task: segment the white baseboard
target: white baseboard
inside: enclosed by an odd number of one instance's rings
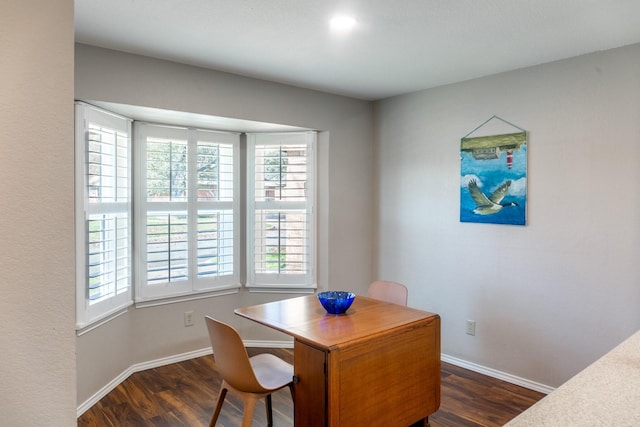
[[[133,365],[127,369],[103,387],[96,393],[80,405],[77,409],[77,418],[125,380],[133,373],[191,359],[207,355],[212,353],[211,347],[201,349],[149,361]],[[476,364],[460,359],[442,354],[441,360],[448,363],[467,369],[539,392],[547,394],[555,389],[548,386]],[[293,348],[293,341],[278,341],[248,340],[243,342],[246,347],[267,348]]]
[[[543,384],[532,381],[510,374],[460,359],[443,354],[441,354],[441,361],[449,363],[475,372],[520,386],[546,394],[553,392],[554,388]]]
[[[101,399],[114,389],[131,375],[136,372],[142,371],[203,356],[212,354],[211,347],[201,349],[149,361],[133,365],[127,369],[103,387],[96,393],[80,405],[77,409],[77,418],[85,412]],[[246,347],[271,348],[293,348],[293,341],[243,341]]]
[[[211,347],[205,348],[163,358],[153,360],[137,364],[131,366],[103,387],[96,393],[80,405],[77,409],[77,417],[81,416],[82,414],[125,380],[133,373],[162,366],[187,360],[213,353]]]

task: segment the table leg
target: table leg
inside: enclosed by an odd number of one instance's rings
[[[428,420],[428,417],[425,418],[411,425],[410,427],[430,427],[430,424]]]

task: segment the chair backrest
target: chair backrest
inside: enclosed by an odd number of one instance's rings
[[[405,306],[407,305],[408,293],[406,286],[395,282],[378,280],[371,283],[367,292],[366,296],[376,299]]]
[[[217,370],[225,381],[238,390],[246,392],[263,392],[264,388],[259,384],[252,367],[246,349],[238,332],[232,327],[209,316],[205,316],[207,326],[215,360]]]

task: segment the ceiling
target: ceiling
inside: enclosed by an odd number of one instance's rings
[[[367,100],[374,100],[621,46],[640,42],[640,0],[75,0],[75,37],[77,42],[124,51]],[[338,13],[352,15],[357,23],[350,34],[334,34],[329,31],[329,18]]]

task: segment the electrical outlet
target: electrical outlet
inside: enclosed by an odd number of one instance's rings
[[[474,320],[467,320],[466,323],[466,334],[473,336],[475,336],[476,330],[476,321]]]
[[[192,311],[188,311],[184,313],[184,326],[186,327],[195,325],[194,324],[194,312]]]

